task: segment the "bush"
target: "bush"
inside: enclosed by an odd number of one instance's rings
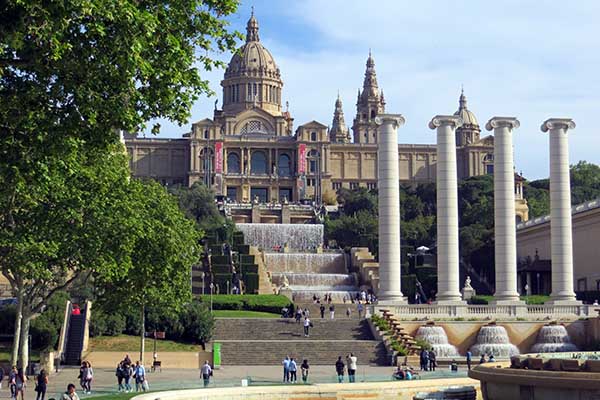
[[[194,301],[186,306],[184,311],[181,315],[180,321],[182,326],[184,327],[183,338],[193,342],[202,344],[203,345],[211,339],[214,331],[214,319],[207,306],[199,301]]]
[[[107,314],[100,309],[92,310],[92,317],[90,323],[90,336],[94,337],[97,336],[116,336],[122,334],[126,329],[126,318],[124,315],[116,313]]]
[[[487,305],[488,303],[488,298],[483,296],[472,296],[468,301],[469,304],[476,305]]]
[[[30,331],[31,339],[31,348],[42,351],[54,348],[58,340],[59,333],[59,329],[51,323],[48,319],[42,318],[40,317],[36,318],[31,321]]]
[[[432,345],[430,343],[423,339],[417,339],[416,341],[416,345],[420,347],[421,349],[430,350],[432,349]]]

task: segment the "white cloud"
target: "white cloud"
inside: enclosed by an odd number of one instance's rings
[[[388,112],[400,112],[407,118],[407,124],[399,132],[399,142],[434,143],[434,134],[425,126],[433,115],[451,113],[456,110],[461,83],[465,86],[470,108],[475,112],[482,127],[494,115],[518,116],[522,127],[514,133],[516,167],[531,178],[547,177],[548,173],[547,137],[538,129],[545,117],[572,116],[578,126],[571,136],[571,162],[583,159],[600,164],[597,148],[600,144],[596,116],[600,108],[600,80],[597,75],[600,65],[600,28],[597,22],[600,12],[600,2],[511,1],[495,2],[468,1],[456,2],[422,1],[309,1],[269,3],[256,6],[260,21],[260,10],[268,8],[268,29],[262,29],[261,39],[273,54],[281,69],[285,85],[283,98],[289,100],[296,126],[313,119],[330,125],[335,97],[339,88],[343,101],[347,124],[351,125],[355,111],[356,91],[362,84],[364,65],[369,47],[373,49],[379,84],[384,89]],[[193,121],[212,114],[213,100],[202,100],[193,109]],[[214,91],[220,94],[221,71],[207,73]],[[167,123],[168,136],[178,136],[190,128],[171,129]],[[303,27],[299,29],[289,29],[288,22]],[[289,31],[301,37],[291,37]]]

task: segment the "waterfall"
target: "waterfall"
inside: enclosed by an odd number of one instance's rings
[[[276,247],[283,247],[287,246],[289,249],[302,250],[311,250],[323,245],[323,239],[324,229],[322,224],[271,224],[249,223],[239,223],[235,225],[244,235],[245,243],[268,251]]]
[[[538,333],[536,343],[531,347],[531,352],[536,353],[565,352],[578,351],[577,346],[572,343],[569,335],[566,329],[563,325],[552,324],[543,326]]]
[[[426,325],[418,328],[415,338],[416,339],[424,340],[431,345],[437,357],[455,357],[459,356],[458,352],[455,346],[449,344],[448,338],[443,327],[432,325]]]
[[[520,353],[517,347],[510,343],[506,329],[502,326],[489,324],[481,327],[477,336],[476,344],[471,347],[471,350],[474,356],[479,356],[483,354],[488,355],[492,354],[496,357],[501,358],[507,358]]]
[[[265,262],[268,270],[272,272],[314,273],[345,273],[346,271],[344,256],[342,253],[265,253]]]

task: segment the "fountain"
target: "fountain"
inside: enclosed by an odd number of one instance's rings
[[[348,300],[350,296],[354,297],[358,291],[354,275],[349,274],[315,273],[296,273],[274,272],[271,273],[272,281],[276,286],[282,287],[286,281],[293,294],[293,300],[299,302],[310,302],[315,295],[320,298],[324,298],[325,293],[331,295],[333,303],[339,303],[343,302],[344,296]]]
[[[268,270],[274,272],[312,273],[346,273],[345,261],[343,253],[265,253],[264,258]]]
[[[491,323],[481,327],[476,339],[476,344],[471,347],[471,351],[474,356],[488,355],[492,354],[498,358],[507,358],[519,354],[518,348],[514,345],[510,343],[506,329],[502,326]]]
[[[416,334],[415,339],[419,340],[423,340],[429,343],[432,347],[437,357],[455,357],[459,356],[458,352],[455,346],[449,344],[448,338],[444,329],[442,326],[437,326],[433,324],[429,324],[424,326],[419,327]]]
[[[265,250],[270,250],[277,247],[301,250],[313,250],[322,245],[324,228],[322,224],[272,224],[250,223],[239,223],[235,225],[244,235],[245,243],[249,245],[258,247]]]
[[[577,346],[572,343],[569,335],[566,329],[563,325],[552,323],[542,327],[538,333],[536,343],[531,347],[531,352],[536,353],[565,352],[578,351]]]

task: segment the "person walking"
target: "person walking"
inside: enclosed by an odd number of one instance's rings
[[[472,354],[470,350],[468,350],[466,354],[466,361],[468,369],[469,370],[471,370]]]
[[[347,360],[348,378],[350,383],[354,383],[355,382],[355,378],[357,367],[357,357],[352,353],[351,353],[347,356]]]
[[[297,364],[294,358],[292,358],[294,357],[290,358],[289,368],[290,380],[291,383],[294,384],[297,382]]]
[[[146,374],[145,367],[138,361],[137,360],[135,366],[134,371],[134,375],[136,386],[136,392],[142,391],[146,392],[146,387],[148,386],[146,382]]]
[[[310,313],[310,312],[307,307],[306,309],[305,307],[304,312],[304,317],[309,317]]]
[[[87,394],[91,394],[91,389],[93,378],[93,370],[90,362],[88,361],[87,360],[86,365],[87,370],[86,372],[85,379],[87,391]]]
[[[342,360],[342,356],[339,356],[338,359],[335,364],[336,372],[338,379],[338,383],[343,383],[344,379],[344,371],[345,365],[343,361]]]
[[[429,364],[429,370],[431,371],[435,371],[437,365],[436,364],[436,355],[433,349],[428,352]]]
[[[2,366],[0,366],[0,389],[2,389],[2,384],[4,377],[4,370]]]
[[[22,400],[24,400],[24,393],[26,385],[27,378],[25,376],[22,368],[19,368],[16,374],[14,383],[15,387],[14,395],[14,399],[18,400],[20,394]]]
[[[45,370],[43,368],[38,375],[35,390],[37,393],[36,400],[44,400],[46,394],[48,382],[48,376]]]
[[[330,319],[333,320],[335,315],[335,308],[333,304],[330,304],[329,309],[330,315]]]
[[[363,304],[359,302],[357,305],[357,311],[359,320],[360,319],[362,318],[362,315],[364,308]]]
[[[295,317],[296,323],[300,323],[302,316],[302,310],[299,306],[296,310]]]
[[[212,369],[207,359],[204,364],[201,368],[201,374],[203,381],[203,383],[205,388],[209,385],[210,381],[210,378],[212,374]]]
[[[307,359],[304,359],[301,365],[301,368],[302,380],[304,384],[307,384],[308,379],[309,369],[310,368]]]
[[[346,311],[347,318],[351,318],[351,309],[349,306]]]
[[[122,362],[122,367],[123,365],[122,371],[124,383],[124,390],[127,394],[128,393],[132,391],[132,387],[130,381],[133,374],[133,370],[131,364],[132,363],[128,363]]]
[[[123,381],[124,377],[123,370],[123,364],[119,361],[115,370],[115,375],[117,379],[118,387],[118,391],[119,393],[123,391],[124,390]]]
[[[16,366],[13,366],[9,373],[8,379],[9,383],[8,383],[12,400],[16,400],[16,377],[18,372]]]
[[[78,395],[77,394],[75,389],[76,389],[75,385],[73,383],[69,383],[67,387],[67,391],[61,396],[62,400],[80,400]]]
[[[429,360],[428,357],[428,351],[424,349],[422,349],[420,353],[420,369],[423,371],[427,371],[428,369]]]
[[[282,363],[283,367],[283,382],[285,383],[289,382],[289,372],[290,360],[288,356],[286,356]]]
[[[319,309],[320,311],[320,315],[322,320],[324,318],[325,310],[325,305],[323,304],[321,304]]]
[[[312,324],[311,320],[307,317],[305,317],[304,324],[304,335],[305,337],[309,337],[309,331]]]

